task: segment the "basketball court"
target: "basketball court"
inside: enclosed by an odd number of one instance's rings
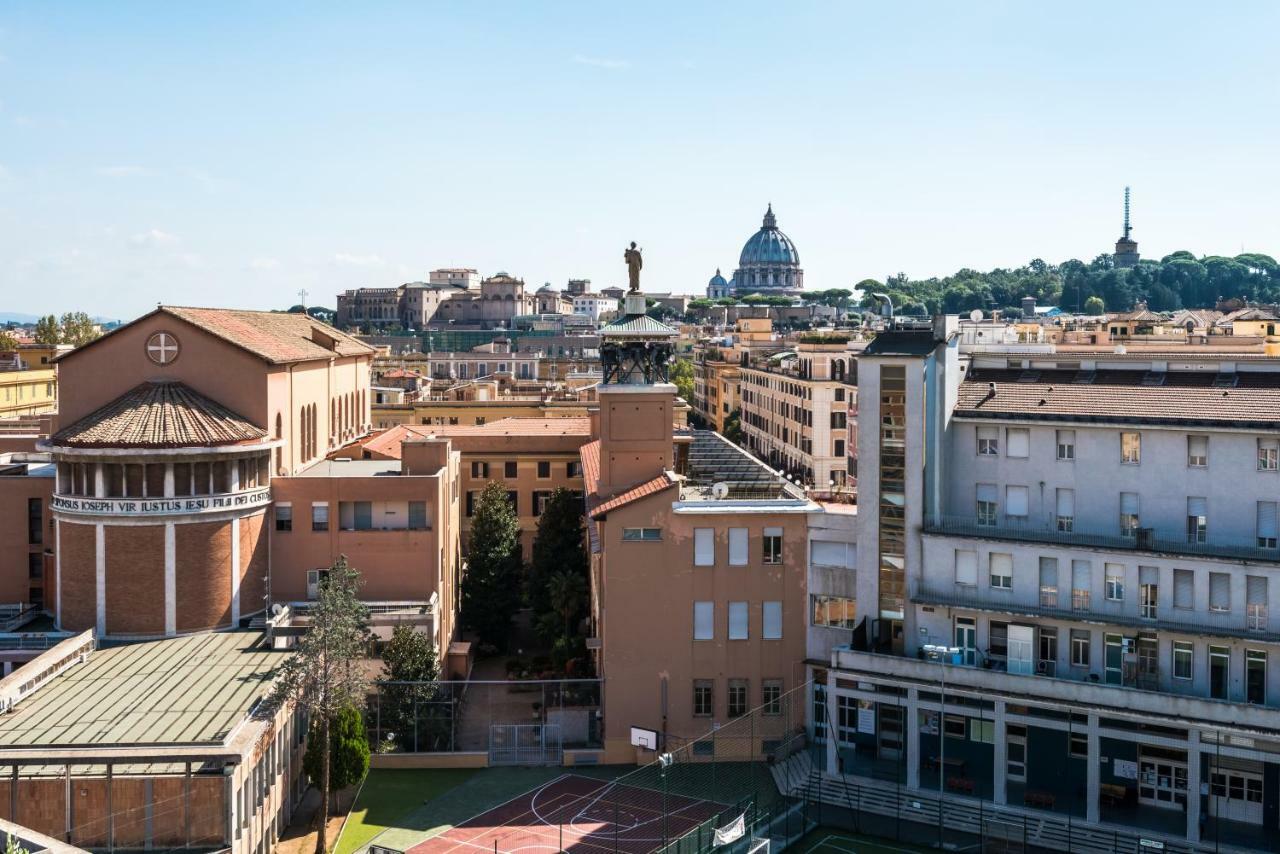
[[[409,854],[478,854],[482,852],[554,852],[650,854],[728,808],[723,804],[672,794],[664,796],[662,791],[568,773],[474,817],[409,849]]]

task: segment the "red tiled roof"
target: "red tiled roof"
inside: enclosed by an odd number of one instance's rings
[[[1162,385],[1144,384],[1145,371],[1097,370],[1086,384],[1076,371],[1040,371],[1035,382],[1018,381],[1025,373],[1019,370],[975,369],[960,385],[955,413],[957,417],[1146,423],[1254,424],[1273,429],[1280,416],[1280,374],[1269,372],[1238,372],[1235,386],[1216,386],[1216,374],[1207,372],[1173,371],[1165,372]],[[989,393],[989,383],[996,383],[996,394]]]
[[[593,518],[599,518],[612,510],[617,509],[645,497],[656,494],[674,486],[677,482],[664,473],[649,480],[636,485],[600,503],[589,508],[589,515]]]
[[[170,306],[161,306],[143,317],[165,312],[274,364],[283,364],[347,356],[374,355],[375,349],[336,329],[303,313],[294,313]],[[58,358],[65,358],[89,348],[138,322],[140,318],[106,334]]]
[[[597,492],[600,472],[599,457],[601,442],[597,439],[585,444],[579,449],[580,459],[582,463],[585,495],[592,496]]]
[[[257,441],[268,434],[244,418],[180,382],[146,382],[55,434],[49,442],[53,446],[95,448],[121,448],[142,447],[151,448],[215,446]]]

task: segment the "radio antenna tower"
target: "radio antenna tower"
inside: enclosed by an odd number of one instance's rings
[[[1130,215],[1130,187],[1126,185],[1124,193],[1124,216],[1123,235],[1126,240],[1129,238],[1131,230]]]
[[[309,294],[309,292],[304,288],[297,291],[304,314],[306,311],[306,300]],[[1126,189],[1126,235],[1127,233],[1127,187]]]

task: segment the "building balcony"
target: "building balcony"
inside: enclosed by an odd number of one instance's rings
[[[1237,638],[1280,644],[1280,632],[1270,630],[1266,609],[1255,605],[1245,613],[1223,612],[1198,613],[1193,611],[1163,607],[1149,610],[1150,616],[1128,613],[1125,603],[1091,597],[1088,592],[1057,588],[1041,588],[1034,600],[1005,589],[976,585],[934,582],[913,584],[910,594],[912,604],[998,612],[1011,615],[1090,623],[1148,631],[1162,631],[1190,635]]]
[[[1064,531],[1034,522],[1018,523],[1007,517],[999,517],[991,524],[985,524],[974,516],[940,516],[924,522],[923,533],[930,534],[1037,543],[1067,547],[1081,547],[1143,552],[1226,560],[1238,560],[1266,563],[1280,563],[1280,549],[1259,547],[1253,544],[1209,536],[1204,542],[1189,542],[1184,534],[1180,537],[1167,537],[1149,528],[1141,528],[1133,535],[1126,536],[1085,529],[1077,522],[1072,531]]]

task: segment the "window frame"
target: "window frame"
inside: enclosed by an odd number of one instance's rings
[[[1141,455],[1142,435],[1141,431],[1120,431],[1120,464],[1125,465],[1141,465]],[[1128,438],[1132,436],[1132,446],[1127,448],[1126,445]]]

